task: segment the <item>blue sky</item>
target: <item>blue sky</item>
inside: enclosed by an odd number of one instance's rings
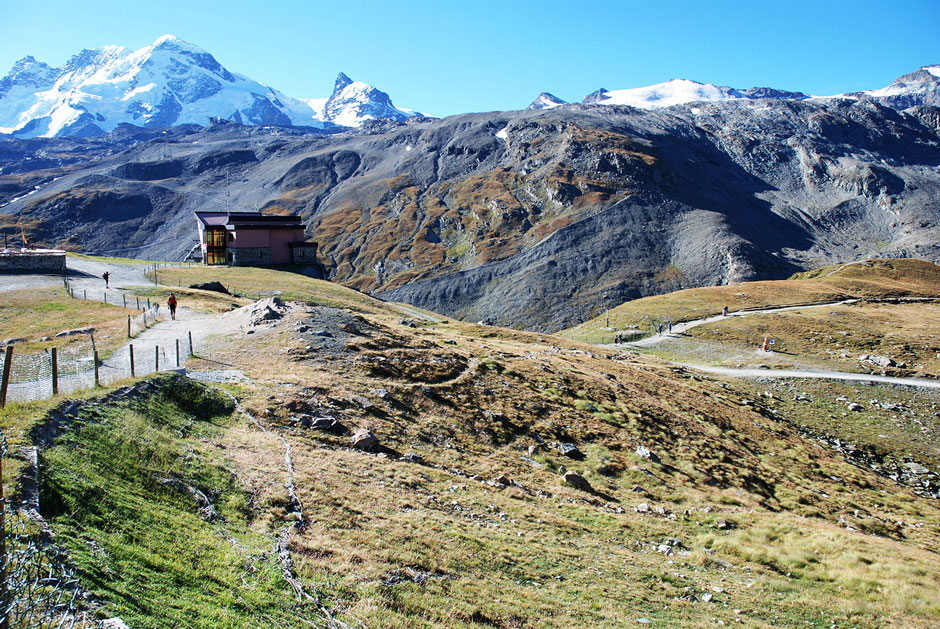
[[[299,98],[328,97],[338,71],[389,92],[396,104],[441,116],[464,112],[523,108],[543,90],[574,102],[600,87],[619,89],[683,78],[737,87],[766,86],[824,94],[881,87],[922,65],[940,64],[940,0],[830,0],[674,1],[540,0],[412,1],[334,0],[328,3],[283,0],[210,2],[170,0],[138,2],[0,0],[0,76],[5,74],[14,61],[28,54],[57,66],[81,49],[113,44],[139,49],[168,32],[208,50],[226,67]]]

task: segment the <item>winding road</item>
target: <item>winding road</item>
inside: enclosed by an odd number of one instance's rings
[[[736,368],[669,361],[681,367],[711,374],[739,378],[791,378],[824,379],[845,381],[870,382],[933,389],[940,389],[940,381],[917,378],[894,377],[828,370]],[[670,338],[676,338],[691,329],[706,324],[730,318],[836,306],[857,303],[861,299],[854,298],[837,301],[811,304],[738,311],[724,315],[718,315],[675,324],[671,333],[657,334],[635,341],[610,345],[617,348],[650,348]],[[921,301],[925,302],[938,301],[933,298],[909,298],[903,300],[885,299],[880,302]]]

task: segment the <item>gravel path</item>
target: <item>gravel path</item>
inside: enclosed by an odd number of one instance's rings
[[[940,381],[912,378],[905,378],[822,370],[797,370],[719,367],[715,366],[676,363],[686,368],[713,374],[741,378],[796,378],[825,379],[846,381],[873,382],[923,388],[940,389]]]
[[[827,307],[856,303],[860,299],[847,299],[845,300],[815,304],[768,308],[733,312],[726,315],[720,315],[674,324],[672,332],[660,335],[656,334],[639,340],[614,345],[619,348],[642,347],[650,347],[670,338],[678,337],[690,329],[706,324],[734,317],[768,314],[805,309]]]

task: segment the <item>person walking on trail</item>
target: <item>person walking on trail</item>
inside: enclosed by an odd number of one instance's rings
[[[722,316],[727,316],[728,314],[728,307],[726,306],[724,306],[722,310]]]
[[[175,316],[177,307],[177,300],[174,294],[170,292],[167,302],[171,317],[172,320],[175,320]]]
[[[673,324],[670,320],[667,325],[668,329],[668,333],[670,334],[672,333],[673,325]]]
[[[105,271],[102,276],[106,284],[106,290],[109,286],[109,282],[110,274],[108,271]]]
[[[658,327],[658,332],[659,336],[663,336],[662,335],[664,328],[663,324],[659,324]]]

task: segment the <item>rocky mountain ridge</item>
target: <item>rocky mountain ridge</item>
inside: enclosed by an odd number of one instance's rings
[[[642,109],[657,109],[695,102],[723,102],[742,99],[753,100],[762,99],[785,100],[830,99],[836,98],[859,99],[870,99],[892,108],[901,110],[920,105],[940,105],[940,65],[922,66],[912,73],[899,77],[889,87],[825,96],[812,96],[804,92],[784,90],[768,87],[755,87],[740,89],[683,79],[674,79],[661,83],[643,87],[613,90],[601,88],[584,97],[581,104],[625,105]],[[543,92],[528,108],[541,109],[569,104],[548,92]]]
[[[250,127],[231,123],[179,129],[173,132],[123,130],[124,135],[89,139],[41,139],[0,143],[0,228],[17,235],[23,227],[34,240],[106,254],[177,260],[191,249],[194,237],[192,211],[199,209],[253,209],[302,215],[333,281],[458,317],[542,330],[563,328],[628,299],[686,287],[783,277],[803,268],[873,256],[940,259],[937,198],[940,193],[940,140],[937,108],[925,107],[899,112],[869,100],[741,100],[647,111],[627,107],[571,105],[547,110],[462,115],[440,120],[375,121],[339,135],[325,136],[287,128]]]

